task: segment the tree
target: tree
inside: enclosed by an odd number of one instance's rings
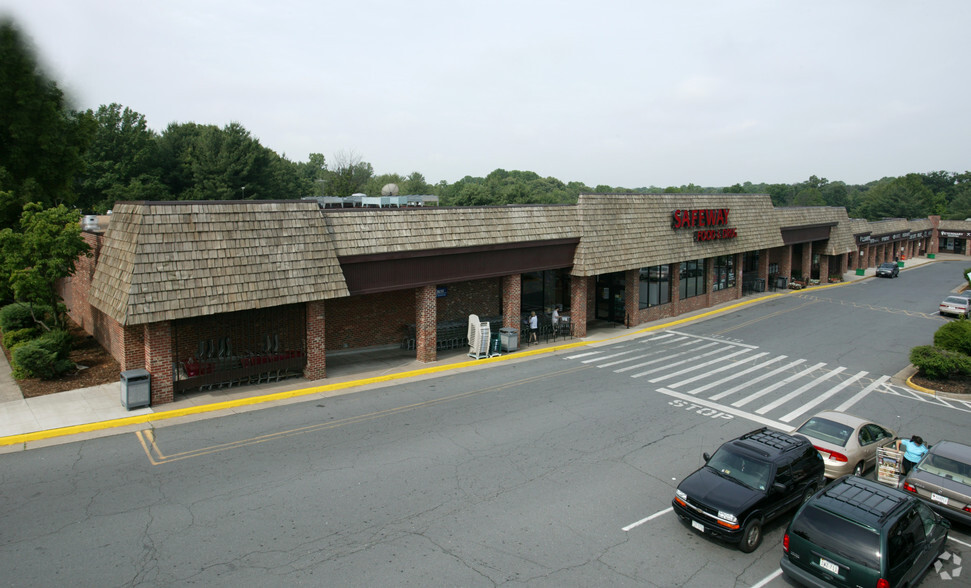
[[[25,202],[39,202],[49,206],[55,203],[73,203],[75,199],[74,179],[83,167],[81,155],[90,140],[94,126],[90,117],[82,113],[73,112],[67,105],[61,90],[42,73],[35,58],[11,20],[3,18],[0,22],[0,167],[4,168],[0,176],[0,189],[9,193],[0,202],[0,226],[14,226]]]
[[[57,280],[74,275],[77,259],[82,255],[90,255],[90,246],[81,238],[80,212],[61,205],[46,209],[39,203],[30,203],[24,206],[19,225],[21,230],[17,232],[10,228],[0,230],[0,251],[2,259],[3,278],[7,281],[15,301],[45,305],[52,309],[55,317],[53,326],[41,324],[48,329],[55,327],[64,328],[66,321],[60,310],[60,299],[56,287]]]
[[[102,105],[95,113],[87,112],[97,124],[93,139],[84,156],[86,168],[79,178],[79,191],[78,206],[85,211],[104,213],[119,200],[164,200],[170,196],[160,177],[157,136],[148,126],[145,117],[129,108],[115,103],[106,106]]]
[[[333,169],[329,172],[325,186],[327,195],[343,197],[362,192],[368,181],[374,174],[371,164],[363,161],[360,155],[353,152],[342,151],[335,154]]]

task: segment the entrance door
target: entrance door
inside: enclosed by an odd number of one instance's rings
[[[598,276],[596,287],[597,291],[596,300],[596,319],[605,320],[625,324],[625,276],[623,271],[611,274]]]

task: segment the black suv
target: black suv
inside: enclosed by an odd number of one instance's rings
[[[808,586],[872,586],[883,588],[915,585],[944,550],[950,524],[915,496],[870,480],[850,475],[839,479],[825,490],[815,495],[799,509],[790,523],[783,540],[784,553],[780,563],[783,573],[792,580]]]
[[[762,428],[725,443],[713,455],[703,454],[706,464],[683,480],[678,487],[672,505],[679,517],[700,532],[738,545],[740,550],[747,553],[755,550],[761,542],[763,524],[807,500],[824,484],[824,461],[807,438]]]

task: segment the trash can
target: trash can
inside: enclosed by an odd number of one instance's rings
[[[863,268],[857,268],[856,271],[856,275],[859,276],[864,276],[865,274],[865,269]]]
[[[518,348],[518,330],[514,328],[505,327],[499,329],[502,350],[507,352],[516,351]]]
[[[491,337],[490,354],[494,355],[498,355],[500,353],[501,345],[501,333],[492,333]]]
[[[150,373],[144,369],[134,369],[121,372],[121,405],[129,410],[136,408],[146,407],[150,405]]]

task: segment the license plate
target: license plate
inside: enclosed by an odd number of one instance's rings
[[[702,524],[696,521],[692,521],[691,523],[693,528],[694,528],[702,532],[704,532],[705,528]]]
[[[819,566],[835,574],[839,574],[839,565],[822,558],[820,558],[819,562]]]
[[[944,505],[947,505],[949,500],[946,496],[942,496],[935,493],[931,493],[931,499],[936,502],[940,503]]]

